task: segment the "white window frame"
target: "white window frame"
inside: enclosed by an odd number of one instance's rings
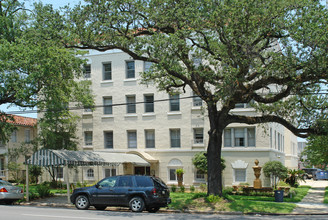
[[[103,97],[103,106],[104,104],[103,110],[103,114],[106,115],[113,115],[113,109],[112,104],[113,102],[112,97]]]
[[[206,176],[205,172],[203,172],[195,168],[194,179],[195,182],[206,182]],[[202,173],[199,173],[200,172]]]
[[[114,147],[114,136],[113,131],[105,131],[103,132],[104,136],[104,149],[113,149]],[[111,134],[112,138],[111,136],[111,147],[107,147],[107,143],[106,145],[107,141],[106,134]]]
[[[84,145],[87,146],[92,146],[93,144],[93,132],[91,131],[84,131]]]
[[[132,114],[136,113],[136,96],[134,95],[126,95],[126,104],[127,102],[126,109],[126,113],[128,114]]]
[[[17,141],[17,130],[16,130],[12,132],[11,137],[11,142],[16,143]]]
[[[256,127],[230,127],[225,129],[223,135],[224,147],[256,147]],[[243,138],[244,145],[240,146],[241,145],[236,145],[236,139],[239,138]],[[240,130],[242,129],[242,133],[238,133],[241,134],[243,135],[240,137],[236,137],[236,131],[237,129]],[[252,145],[250,144],[251,136],[252,135],[254,135],[254,145]],[[254,131],[255,132],[251,134],[250,131]],[[229,136],[226,135],[230,134],[229,135]],[[227,144],[229,143],[230,145]]]
[[[86,64],[86,66],[85,64],[83,68],[84,70],[83,69],[84,74],[84,78],[86,79],[90,79],[91,77],[91,64]],[[89,70],[87,70],[88,67]]]
[[[204,144],[204,129],[202,128],[193,128],[193,134],[194,140],[194,144]]]
[[[173,112],[180,111],[180,96],[179,94],[175,94],[173,95],[169,95],[169,99],[170,111]]]
[[[135,65],[135,61],[133,60],[124,61],[126,62],[125,66],[126,64],[126,79],[134,79],[136,78],[135,74],[136,76]],[[133,63],[133,69],[129,69],[128,67],[129,63]]]
[[[179,129],[169,129],[170,135],[170,147],[173,148],[181,148],[181,129],[177,128]]]
[[[103,174],[104,178],[113,176],[117,176],[118,175],[117,170],[117,168],[116,167],[112,167],[110,168],[104,168],[103,170]],[[107,176],[106,175],[106,170],[109,170],[109,174],[111,175]]]
[[[144,94],[144,112],[147,113],[154,113],[154,94]],[[152,101],[147,100],[148,97],[152,97]]]
[[[95,173],[93,168],[87,168],[85,172],[85,178],[88,180],[94,180],[95,178]]]
[[[103,81],[111,81],[112,79],[112,66],[111,62],[105,62],[107,63],[103,63]],[[110,70],[106,70],[106,66],[110,65],[108,66],[110,66]]]
[[[232,163],[231,164],[233,171],[233,184],[237,184],[237,185],[242,182],[247,182],[247,171],[248,163],[244,162],[246,161],[241,160],[237,160]],[[242,181],[237,181],[236,175],[236,171],[241,171],[239,170],[244,170],[245,172],[245,179]]]
[[[128,148],[137,148],[137,131],[135,130],[128,130],[127,132],[127,136]]]
[[[156,137],[155,134],[155,130],[153,129],[145,129],[145,148],[154,148],[156,147],[155,142]],[[147,144],[150,143],[152,144]]]

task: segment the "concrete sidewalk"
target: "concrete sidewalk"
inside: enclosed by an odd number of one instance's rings
[[[328,185],[328,181],[326,180],[312,181],[314,180],[307,180],[306,183],[302,182],[301,185],[307,185],[311,186],[311,188],[308,193],[303,199],[301,202],[297,203],[297,207],[293,210],[292,214],[327,214],[328,216],[328,204],[323,203],[324,199],[325,189]]]

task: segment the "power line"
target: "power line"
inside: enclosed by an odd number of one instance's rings
[[[186,97],[182,97],[170,99],[171,98],[165,99],[154,100],[153,102],[147,102],[143,101],[131,103],[120,103],[108,105],[103,105],[85,106],[73,107],[65,108],[65,110],[78,110],[96,108],[111,107],[128,105],[135,104],[153,103],[174,100],[178,99],[178,100],[194,98],[198,97],[200,96],[190,96]],[[48,109],[46,110],[29,110],[13,111],[9,111],[5,113],[8,114],[27,114],[40,113],[50,111],[54,112],[58,111],[62,111],[64,109]],[[328,95],[328,90],[322,90],[327,92],[312,93],[304,94],[302,95]],[[293,95],[297,95],[295,94],[290,94]]]

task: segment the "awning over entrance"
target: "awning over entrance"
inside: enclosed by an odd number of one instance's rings
[[[85,166],[117,166],[123,163],[130,163],[141,166],[150,166],[150,164],[142,158],[140,156],[131,154],[119,153],[95,152],[77,151],[59,150],[41,149],[33,154],[30,159],[28,159],[26,163],[30,165],[45,166],[58,166],[62,165],[64,166],[68,165]]]

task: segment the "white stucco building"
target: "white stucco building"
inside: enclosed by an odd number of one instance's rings
[[[127,54],[120,52],[113,52],[109,53],[100,53],[86,56],[88,60],[85,74],[86,80],[92,81],[92,90],[95,96],[95,103],[96,107],[93,112],[89,109],[76,110],[77,114],[81,115],[82,119],[79,125],[80,150],[120,153],[132,153],[138,155],[149,162],[150,166],[145,167],[134,164],[123,164],[117,167],[85,167],[82,173],[85,180],[95,181],[109,175],[122,174],[148,174],[158,176],[169,184],[177,184],[177,179],[174,171],[178,168],[183,168],[185,172],[184,177],[184,185],[194,185],[205,183],[206,179],[204,175],[196,170],[192,163],[192,158],[196,152],[206,151],[208,139],[207,133],[209,125],[204,104],[199,98],[193,98],[193,92],[187,88],[187,92],[176,96],[171,96],[164,92],[160,92],[153,86],[139,85],[139,73],[149,68],[149,62],[135,61]],[[271,160],[278,160],[290,168],[297,168],[297,138],[281,125],[270,123],[271,124],[253,126],[242,124],[231,124],[226,130],[224,136],[223,156],[226,161],[223,180],[225,185],[232,185],[247,181],[251,186],[255,177],[252,167],[256,158],[260,161],[260,166]],[[245,104],[240,104],[233,112],[240,114],[254,114],[254,111]],[[262,174],[262,184],[269,185]]]

